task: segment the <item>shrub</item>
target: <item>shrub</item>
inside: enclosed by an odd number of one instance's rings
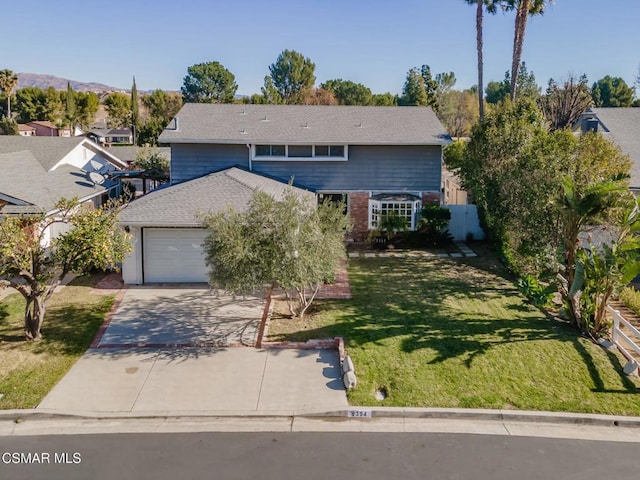
[[[553,285],[545,286],[539,282],[537,278],[530,275],[525,275],[518,280],[518,288],[535,306],[542,307],[550,306],[555,289]]]
[[[625,287],[620,293],[619,300],[627,307],[633,311],[638,315],[640,315],[640,291],[635,290],[633,287]]]

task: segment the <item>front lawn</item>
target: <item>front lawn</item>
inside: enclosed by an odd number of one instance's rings
[[[113,303],[114,295],[104,296],[91,293],[92,288],[101,276],[77,278],[60,292],[54,295],[49,303],[42,330],[44,340],[34,343],[24,342],[23,316],[24,312],[24,301],[22,296],[18,294],[11,295],[0,301],[0,394],[4,394],[0,401],[0,409],[34,408],[87,349]]]
[[[635,383],[621,372],[622,357],[604,350],[581,336],[576,329],[547,317],[526,302],[496,260],[486,254],[477,258],[450,259],[428,258],[362,258],[349,260],[349,272],[353,300],[318,301],[312,317],[302,323],[275,315],[269,329],[269,340],[302,340],[340,336],[345,338],[346,347],[354,362],[360,385],[349,394],[350,402],[355,405],[488,408],[583,412],[611,414],[640,415],[640,383]],[[385,389],[388,396],[384,401],[376,400],[376,391]]]

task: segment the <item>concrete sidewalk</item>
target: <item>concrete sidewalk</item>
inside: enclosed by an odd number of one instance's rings
[[[347,400],[341,379],[338,352],[328,350],[260,350],[248,348],[211,349],[197,348],[177,349],[91,349],[81,358],[38,406],[38,411],[65,411],[80,414],[87,412],[136,412],[144,414],[174,412],[209,412],[248,414],[255,412],[285,413],[290,415],[293,411],[314,409],[320,411],[347,408]]]

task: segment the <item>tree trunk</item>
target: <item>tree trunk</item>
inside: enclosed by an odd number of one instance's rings
[[[518,6],[516,13],[512,62],[511,74],[510,97],[511,101],[514,101],[516,96],[517,80],[521,59],[526,27],[527,23],[528,15],[531,5],[531,0],[521,0]]]
[[[46,308],[44,299],[42,295],[35,294],[26,298],[25,315],[24,322],[25,330],[25,334],[27,341],[37,341],[41,340],[41,328],[44,318]]]
[[[483,0],[478,0],[477,3],[476,22],[477,38],[477,56],[478,78],[478,90],[479,112],[479,116],[481,123],[484,119],[484,108],[483,75]]]

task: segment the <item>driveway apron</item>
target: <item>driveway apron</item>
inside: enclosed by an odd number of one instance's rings
[[[87,351],[37,408],[44,411],[89,412],[130,412],[164,414],[172,412],[218,412],[248,414],[252,412],[289,413],[296,411],[322,411],[346,408],[348,404],[341,379],[339,357],[337,351],[321,350],[268,350],[245,347],[254,344],[263,306],[262,300],[255,297],[233,298],[199,286],[184,288],[129,288],[97,346]]]

